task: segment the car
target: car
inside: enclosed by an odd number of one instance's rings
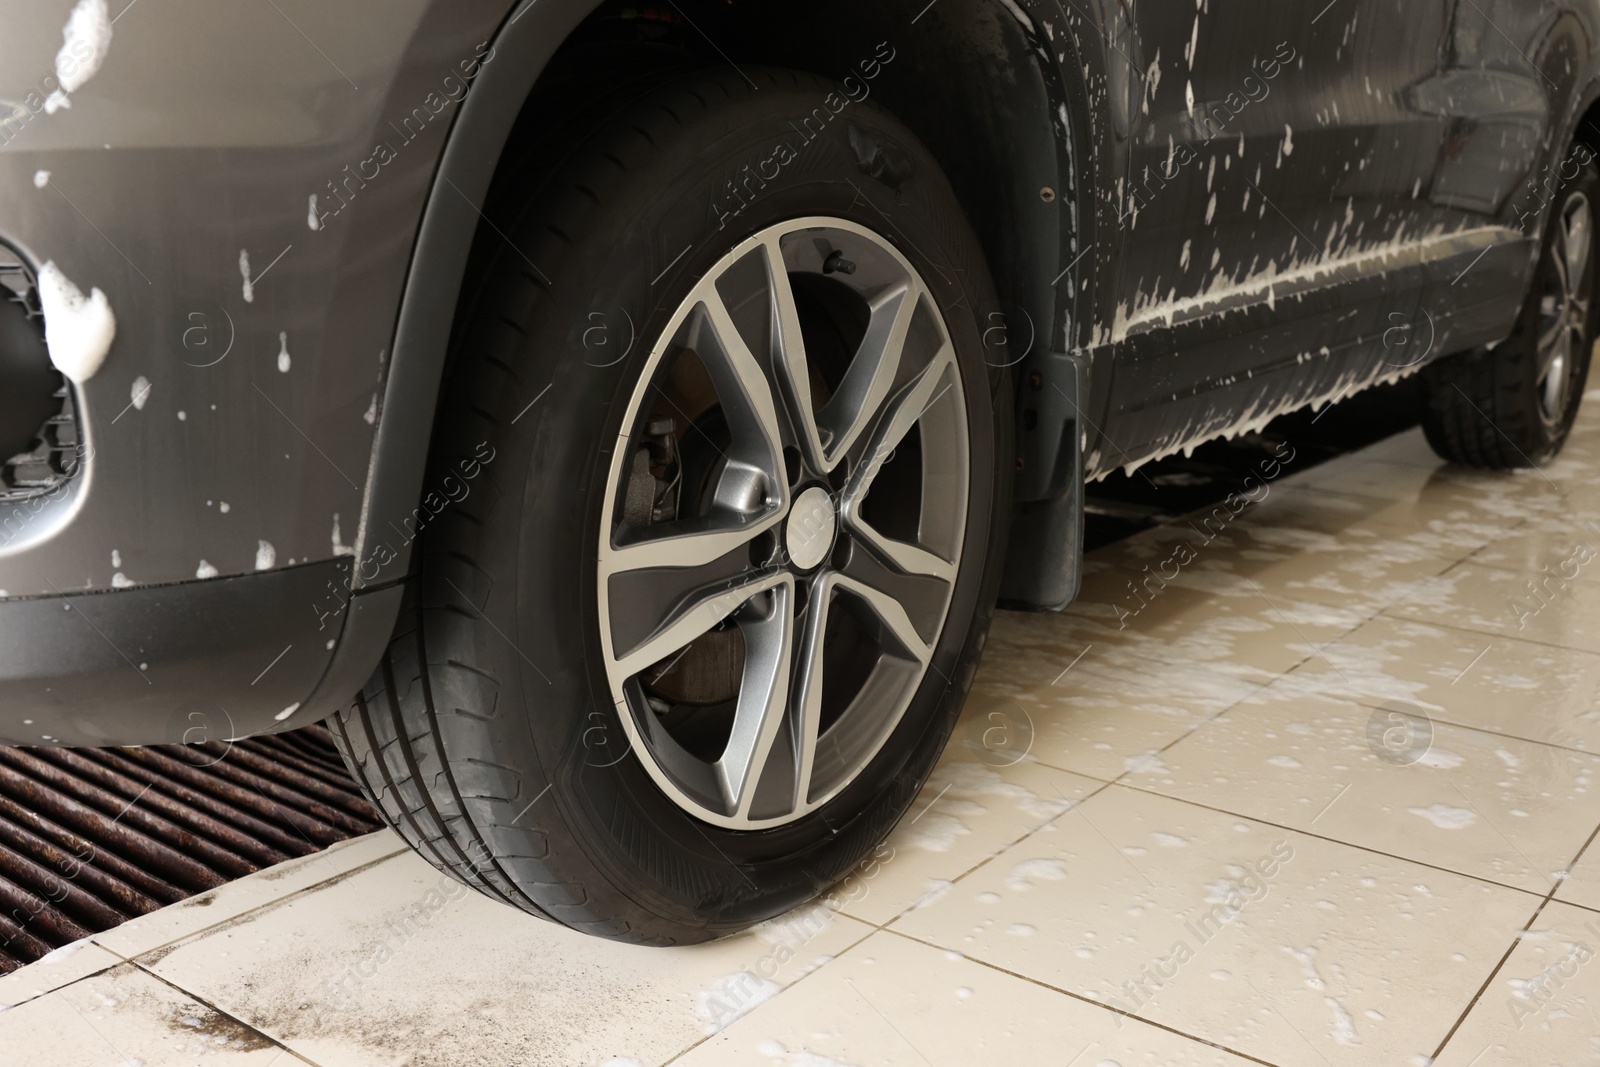
[[[233,739],[328,720],[352,773],[393,828],[433,865],[494,898],[580,931],[650,946],[702,942],[783,913],[876,862],[953,732],[998,604],[1044,612],[1069,605],[1079,584],[1085,483],[1385,382],[1417,376],[1426,438],[1445,460],[1496,470],[1549,463],[1572,430],[1594,342],[1600,3],[1343,0],[1252,5],[1163,0],[885,0],[871,5],[710,0],[279,0],[221,8],[195,0],[4,0],[0,140],[0,518],[0,733],[9,744],[91,746]]]

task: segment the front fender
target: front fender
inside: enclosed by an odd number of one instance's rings
[[[239,735],[295,726],[333,711],[364,681],[392,627],[417,507],[449,325],[481,203],[508,131],[544,61],[592,5],[588,0],[531,0],[517,12],[507,0],[354,0],[334,6],[299,0],[218,9],[197,0],[128,5],[112,0],[0,0],[0,235],[35,271],[51,262],[87,296],[99,289],[115,315],[115,337],[97,371],[71,388],[82,438],[80,471],[62,491],[0,507],[0,605],[5,625],[25,628],[46,600],[102,632],[82,631],[85,681],[122,670],[139,690],[136,708],[113,686],[67,685],[66,660],[48,653],[72,633],[56,625],[0,664],[0,734],[22,741],[129,743],[177,740],[155,709],[226,700],[229,731]],[[57,72],[57,56],[98,19],[98,59],[81,85]],[[261,618],[227,623],[256,604]],[[383,590],[351,601],[351,588]]]

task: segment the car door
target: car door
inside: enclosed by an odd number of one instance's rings
[[[1335,0],[1330,5],[1194,3],[1190,0],[1139,0],[1117,10],[1130,24],[1123,61],[1137,73],[1139,100],[1124,143],[1126,173],[1117,195],[1119,307],[1109,340],[1118,346],[1109,412],[1113,449],[1134,457],[1166,452],[1330,392],[1381,365],[1385,335],[1411,321],[1426,274],[1417,240],[1427,228],[1415,205],[1445,136],[1446,122],[1411,105],[1406,89],[1435,71],[1446,24],[1444,0]]]

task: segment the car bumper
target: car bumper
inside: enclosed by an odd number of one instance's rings
[[[351,562],[339,559],[246,576],[101,592],[0,601],[0,742],[24,745],[104,745],[221,740],[307,725],[339,709],[360,688],[389,635],[401,595],[397,585],[351,598],[348,593]]]

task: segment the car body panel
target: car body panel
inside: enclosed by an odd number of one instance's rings
[[[1,234],[38,265],[51,260],[84,291],[103,290],[116,316],[117,338],[101,370],[76,390],[90,461],[70,491],[0,532],[0,589],[13,598],[240,574],[354,553],[397,311],[424,202],[464,83],[462,62],[476,72],[505,4],[428,2],[260,5],[217,18],[213,5],[176,1],[130,8],[117,20],[102,68],[53,113],[28,107],[50,72],[72,3],[14,5],[0,49],[0,99],[30,116],[9,126],[0,155]],[[393,160],[371,163],[381,143],[393,146]],[[426,438],[429,422],[409,428]]]
[[[453,314],[494,169],[535,79],[595,0],[357,0],[334,6],[291,0],[226,12],[189,0],[116,7],[105,60],[65,107],[44,108],[73,0],[0,0],[0,116],[0,236],[36,267],[51,261],[85,292],[102,290],[116,314],[117,337],[101,370],[75,389],[87,456],[80,475],[47,500],[0,513],[0,632],[31,630],[44,602],[88,623],[118,615],[78,677],[150,663],[102,689],[62,684],[41,637],[0,663],[0,724],[58,744],[179,740],[187,720],[154,726],[156,701],[187,708],[201,690],[228,698],[229,732],[279,729],[331,711],[366,676],[392,625],[417,530],[468,492],[491,453],[461,457],[452,483],[423,483]],[[1018,502],[1039,504],[1027,544],[1073,549],[1080,482],[1417,369],[1426,359],[1504,337],[1525,289],[1553,187],[1571,167],[1565,147],[1597,92],[1600,3],[1357,0],[1245,10],[1167,0],[953,0],[858,11],[857,37],[887,36],[902,57],[874,91],[945,159],[957,191],[984,189],[985,168],[1009,167],[1001,197],[967,197],[1007,311],[989,334],[1020,385]],[[980,157],[939,126],[950,97],[928,87],[929,71],[960,61],[961,40],[974,49],[964,84],[992,83],[1002,95],[966,108],[1001,133]],[[812,15],[765,14],[811,20],[767,39],[760,60],[800,66],[832,32]],[[201,649],[235,674],[261,658],[272,684],[216,679],[189,654]],[[258,580],[266,627],[220,622]],[[157,634],[142,603],[225,631],[206,643],[180,622]],[[1072,595],[1071,560],[1045,560],[1052,607]],[[941,25],[953,27],[918,65],[917,45]],[[161,695],[121,692],[143,679]],[[115,647],[130,633],[140,656]]]
[[[1098,26],[1067,18],[1078,39],[1105,41],[1107,131],[1093,146],[1112,169],[1103,178],[1100,241],[1115,245],[1098,268],[1116,279],[1074,340],[1091,365],[1092,403],[1086,467],[1092,478],[1263,423],[1273,415],[1410,373],[1429,358],[1506,336],[1527,285],[1544,216],[1517,193],[1533,169],[1557,164],[1592,78],[1597,7],[1562,8],[1552,3],[1481,5],[1455,0],[1414,5],[1364,0],[1338,6],[1278,5],[1267,11],[1200,11],[1183,4],[1100,5]],[[1206,70],[1187,70],[1191,41]]]

